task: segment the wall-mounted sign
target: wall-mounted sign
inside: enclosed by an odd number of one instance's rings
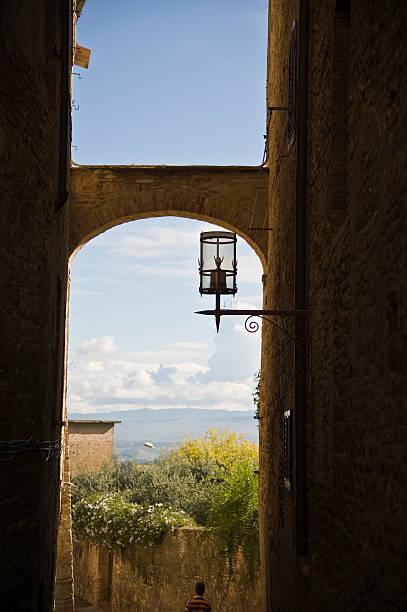
[[[89,65],[91,50],[86,48],[79,45],[74,46],[74,65],[87,69]]]

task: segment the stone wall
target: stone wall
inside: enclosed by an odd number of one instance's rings
[[[85,542],[80,542],[74,541],[74,573],[75,599],[84,601],[96,605],[94,606],[103,605],[110,598],[109,575],[110,553],[105,547]]]
[[[270,611],[298,612],[334,610],[402,611],[407,605],[402,553],[406,548],[404,518],[407,508],[406,466],[401,454],[406,438],[406,381],[405,356],[407,347],[406,308],[406,146],[403,132],[407,114],[401,102],[406,85],[405,7],[396,1],[353,3],[327,0],[310,2],[307,140],[307,279],[308,305],[312,310],[309,346],[312,355],[308,365],[305,425],[307,496],[303,517],[298,516],[297,498],[298,440],[296,435],[293,343],[277,329],[263,323],[262,394],[260,441],[260,508],[263,573],[264,608]],[[287,308],[294,307],[297,185],[299,174],[298,138],[289,149],[284,141],[288,117],[284,112],[273,112],[269,133],[270,208],[269,261],[264,299],[268,307]],[[277,0],[270,3],[268,90],[268,105],[283,105],[287,102],[289,43],[294,19],[299,19],[301,2]],[[293,454],[293,487],[289,491],[284,485],[283,415],[286,410],[294,411]],[[297,522],[300,517],[307,526],[306,557],[298,555]],[[341,108],[342,129],[338,122],[338,94],[347,108]],[[295,333],[292,321],[283,321],[288,333]],[[348,76],[342,62],[349,61]],[[349,22],[345,13],[350,6]]]
[[[69,449],[68,444],[64,444],[64,451],[63,474],[61,490],[61,504],[60,519],[58,529],[57,556],[55,583],[55,612],[73,612],[74,606],[73,577],[73,553],[72,530],[71,489],[69,462]],[[68,433],[66,428],[65,433]]]
[[[93,237],[120,223],[138,219],[160,216],[175,216],[199,219],[222,226],[241,235],[253,248],[264,264],[267,248],[267,237],[263,232],[255,231],[250,227],[261,227],[266,224],[267,196],[267,167],[261,173],[258,167],[248,166],[83,166],[71,169],[71,200],[70,213],[71,231],[70,236],[71,252],[75,252]]]
[[[1,530],[1,551],[0,588],[2,610],[49,610],[53,604],[53,595],[59,501],[61,432],[63,417],[65,319],[67,284],[68,195],[69,129],[70,99],[69,95],[72,16],[71,3],[65,0],[23,0],[2,3],[0,18],[0,277],[1,314],[0,355],[0,438],[2,445],[0,520]]]
[[[84,470],[100,470],[104,463],[113,461],[114,452],[114,422],[108,421],[81,421],[69,420],[69,448],[70,466],[72,477]]]
[[[254,583],[238,572],[231,577],[226,560],[218,556],[212,540],[202,537],[203,529],[187,527],[167,533],[160,544],[147,549],[140,547],[130,546],[114,553],[111,592],[112,612],[153,612],[165,609],[172,610],[184,610],[187,601],[193,596],[195,583],[202,580],[207,586],[205,595],[212,605],[213,610],[220,612],[227,612],[232,609],[236,612],[243,612],[260,610],[258,581]],[[108,583],[101,584],[108,579],[108,553],[100,547],[81,542],[75,542],[75,594],[96,605],[109,591]]]
[[[287,602],[296,595],[291,579],[291,575],[296,565],[295,542],[293,536],[295,528],[295,504],[292,493],[283,487],[283,433],[282,424],[284,412],[294,407],[294,353],[292,341],[277,328],[264,321],[262,328],[261,397],[259,428],[259,511],[262,576],[263,609],[269,612],[280,609],[275,605],[278,596],[285,604],[284,612],[296,609],[287,607]],[[287,111],[273,111],[268,120],[269,212],[269,226],[274,229],[268,232],[268,264],[264,279],[264,309],[294,309],[296,144],[295,141],[289,150],[286,136]],[[290,37],[294,20],[298,18],[297,0],[285,0],[281,2],[269,2],[269,56],[267,98],[269,106],[285,106],[288,102],[288,72]],[[275,320],[283,326],[289,335],[294,336],[294,325],[291,319]]]
[[[310,406],[309,455],[310,559],[313,570],[312,598],[325,608],[334,598],[338,609],[402,610],[407,607],[407,589],[403,577],[402,549],[406,550],[407,474],[403,455],[407,434],[406,408],[407,301],[406,252],[407,218],[406,179],[406,141],[402,135],[407,120],[406,107],[402,101],[406,91],[407,57],[405,41],[406,5],[395,1],[353,3],[350,18],[350,61],[348,115],[347,207],[339,226],[327,193],[333,182],[333,174],[329,162],[329,136],[335,117],[323,107],[323,95],[321,83],[328,79],[327,68],[329,61],[323,41],[332,36],[334,3],[315,3],[312,26],[323,23],[314,42],[312,64],[313,78],[310,91],[310,117],[311,131],[309,247],[310,303],[313,312],[312,341],[313,345],[312,402]]]

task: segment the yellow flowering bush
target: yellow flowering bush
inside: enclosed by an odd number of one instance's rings
[[[217,538],[220,553],[228,556],[231,572],[240,553],[246,565],[246,575],[252,579],[259,562],[258,535],[258,483],[254,472],[258,467],[258,445],[245,439],[243,435],[219,429],[212,428],[201,438],[193,439],[189,436],[184,437],[172,452],[173,456],[179,457],[193,469],[201,472],[203,484],[209,481],[214,483],[208,501],[208,512],[206,525]]]
[[[242,461],[251,465],[256,469],[258,464],[258,445],[245,439],[244,435],[229,431],[215,428],[210,428],[206,434],[200,438],[194,439],[186,435],[170,454],[181,456],[188,464],[197,465],[215,464],[226,472],[230,472],[235,464]]]

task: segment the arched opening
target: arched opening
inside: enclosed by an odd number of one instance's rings
[[[70,447],[71,469],[75,477],[84,466],[80,461],[89,461],[89,468],[96,471],[107,454],[102,445],[110,445],[113,422],[115,450],[123,464],[135,458],[140,466],[160,457],[164,448],[174,448],[185,435],[203,439],[212,427],[243,436],[250,448],[259,441],[253,396],[255,385],[254,375],[259,370],[261,334],[249,334],[244,328],[244,321],[234,317],[222,323],[222,334],[216,334],[213,320],[193,314],[196,310],[213,307],[212,296],[200,297],[198,291],[199,233],[215,227],[204,222],[188,218],[162,217],[142,219],[117,225],[89,241],[71,259],[71,281],[67,404],[70,427],[75,427],[75,439],[88,437],[88,442],[80,442],[87,451],[81,455],[80,445]],[[262,301],[261,277],[263,270],[259,258],[244,240],[238,240],[238,276],[239,292],[235,298],[226,298],[225,307],[260,308]],[[99,567],[116,567],[116,579],[110,571],[97,575],[107,598],[119,587],[123,559],[100,551]],[[80,542],[75,545],[74,568],[78,597],[86,596],[80,579],[85,569],[80,563],[87,551]],[[101,444],[94,447],[98,432],[89,421],[99,421]],[[160,488],[165,503],[166,490],[156,473],[156,487]],[[199,506],[198,516],[206,520],[206,510]],[[174,495],[178,494],[179,480],[173,480]],[[95,578],[90,568],[87,584]],[[151,441],[153,448],[145,448],[145,441]],[[200,572],[208,571],[203,560]],[[163,503],[158,496],[151,503]],[[74,485],[80,487],[80,481],[74,479]],[[252,468],[251,479],[257,481]]]
[[[192,344],[208,356],[215,351],[215,346],[225,351],[222,367],[227,369],[232,381],[248,378],[243,372],[257,370],[259,366],[260,337],[241,332],[242,321],[232,318],[222,326],[223,334],[217,337],[213,330],[212,321],[194,315],[195,310],[213,307],[211,296],[200,297],[198,291],[199,233],[212,225],[195,220],[172,217],[160,217],[140,220],[118,225],[90,241],[78,252],[71,257],[70,276],[69,370],[74,365],[72,353],[83,347],[83,355],[112,354],[118,350],[117,341],[124,351],[151,350],[151,346],[166,343],[187,343],[192,336]],[[261,307],[262,299],[261,281],[262,267],[259,259],[246,242],[239,238],[238,261],[238,278],[239,290],[232,307]],[[205,373],[205,381],[222,380],[222,374],[203,362],[185,372],[187,379],[198,374],[197,383]],[[68,407],[73,412],[106,412],[110,404],[101,402],[90,404],[80,401],[74,404],[68,392]],[[174,366],[168,360],[159,364],[159,354],[150,360],[153,368]],[[195,353],[184,354],[182,350],[175,362],[189,362]],[[147,393],[134,402],[134,407],[148,403]],[[200,408],[216,400],[213,396],[204,398]],[[233,349],[232,336],[242,344],[240,350]],[[97,372],[99,365],[95,363],[83,372]],[[126,399],[122,404],[118,401],[119,409],[123,411],[128,403]],[[244,407],[237,402],[237,411]],[[251,390],[246,398],[249,403]],[[229,304],[231,298],[225,298]]]
[[[234,166],[84,166],[71,169],[70,226],[70,253],[74,252],[89,240],[102,232],[122,222],[158,216],[172,216],[198,219],[219,225],[237,233],[245,239],[260,257],[263,267],[267,256],[267,232],[258,231],[267,218],[268,171],[264,168],[245,166]]]

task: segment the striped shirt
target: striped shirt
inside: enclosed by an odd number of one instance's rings
[[[188,601],[186,608],[185,607],[186,612],[211,612],[212,608],[208,601],[206,601],[202,596],[196,595],[192,600]]]

